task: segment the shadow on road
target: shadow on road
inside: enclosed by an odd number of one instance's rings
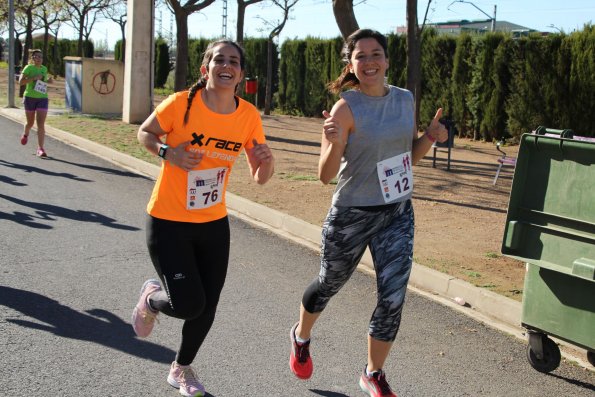
[[[578,380],[572,379],[559,375],[552,373],[548,373],[547,375],[563,380],[569,383],[586,389],[589,390],[595,391],[595,385],[584,382]]]
[[[1,175],[0,176],[0,182],[1,182],[15,186],[26,186],[26,184],[24,183],[19,182],[15,179],[7,176]]]
[[[36,219],[43,220],[55,220],[55,217],[59,217],[69,219],[86,222],[98,223],[112,228],[131,231],[137,231],[141,229],[131,226],[116,223],[116,220],[95,212],[80,210],[72,210],[67,208],[54,205],[23,200],[12,197],[6,195],[0,194],[0,198],[35,210],[38,216],[30,215],[17,212],[11,214],[0,212],[0,219],[4,219],[11,220],[23,225],[38,228],[51,228],[51,226],[43,227],[36,223]]]
[[[6,318],[7,322],[37,330],[48,332],[61,337],[92,342],[132,355],[145,359],[169,365],[176,352],[172,350],[153,343],[138,339],[133,332],[132,326],[110,312],[102,309],[93,309],[82,313],[38,293],[13,288],[0,285],[0,304],[19,312],[40,322],[31,321],[18,318]]]
[[[137,173],[117,169],[98,166],[86,164],[77,163],[55,158],[52,158],[53,161],[59,162],[79,167],[93,170],[98,171],[109,174],[126,177],[139,178],[148,180],[150,179],[146,177]]]
[[[37,173],[53,177],[61,177],[83,182],[91,182],[90,180],[81,178],[75,175],[68,173],[58,173],[47,170],[43,168],[36,167],[29,165],[14,163],[3,160],[0,159],[0,165],[8,167],[22,170],[26,172],[33,173]]]
[[[350,397],[342,393],[330,391],[314,389],[311,389],[309,390],[315,394],[325,397]]]

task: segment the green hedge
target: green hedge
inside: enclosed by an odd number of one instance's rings
[[[444,117],[453,120],[460,136],[491,141],[512,137],[516,138],[540,125],[562,129],[568,128],[583,136],[595,136],[595,118],[590,116],[595,102],[595,26],[586,24],[583,30],[569,34],[539,35],[517,38],[501,33],[490,33],[482,35],[441,36],[430,30],[425,31],[422,40],[422,95],[420,107],[420,128],[428,124],[438,107],[444,108]],[[279,49],[274,45],[273,89],[274,99],[273,108],[283,113],[320,117],[322,111],[330,109],[338,98],[327,91],[326,85],[339,76],[344,66],[340,54],[343,42],[340,37],[329,40],[309,37],[305,39],[286,40]],[[258,107],[264,107],[267,71],[267,38],[245,38],[244,45],[246,56],[246,78],[258,77]],[[388,82],[399,87],[405,87],[407,71],[406,36],[392,34],[388,36],[389,55]],[[46,63],[53,73],[64,74],[63,56],[76,54],[77,42],[61,39],[57,49],[52,41]],[[188,86],[198,79],[204,51],[211,39],[200,38],[189,40]],[[167,66],[166,59],[170,49],[160,40],[156,52],[156,86],[160,85]],[[43,43],[35,41],[34,47],[39,49]],[[90,42],[85,48],[86,53],[93,47]],[[121,47],[121,43],[116,43],[115,54]],[[255,99],[242,93],[250,102]]]
[[[519,136],[541,125],[553,128],[572,129],[577,135],[595,136],[595,119],[589,115],[595,103],[595,27],[587,24],[583,30],[568,35],[558,34],[543,36],[536,34],[520,38],[501,33],[479,35],[441,36],[430,30],[424,32],[422,50],[422,95],[420,109],[420,127],[428,124],[438,107],[444,108],[444,116],[452,120],[461,136],[490,141]],[[309,38],[302,40],[287,40],[282,44],[279,72],[278,108],[282,113],[319,116],[322,110],[330,108],[336,99],[326,93],[324,87],[339,75],[343,65],[340,58],[341,42],[340,38],[329,40]],[[398,35],[388,35],[389,65],[387,80],[391,84],[403,87],[406,81],[406,37]]]
[[[246,63],[245,78],[257,78],[257,107],[264,108],[266,91],[267,65],[267,46],[268,40],[264,38],[249,38],[244,38],[243,45],[246,57]],[[273,84],[273,93],[278,92],[279,72],[279,58],[277,46],[273,45],[273,74],[272,78]],[[241,94],[243,98],[253,103],[254,99],[242,91]]]
[[[56,42],[51,39],[48,43],[48,54],[44,54],[44,63],[47,67],[49,72],[54,75],[65,76],[65,66],[64,57],[69,56],[77,56],[78,40],[60,39]],[[84,56],[91,58],[93,57],[94,49],[94,44],[90,41],[83,41],[83,48]],[[43,50],[43,40],[33,40],[33,49],[38,49]],[[17,48],[22,52],[22,47],[17,43]]]
[[[278,105],[283,112],[290,114],[302,114],[305,107],[305,98],[304,81],[306,70],[305,54],[307,43],[302,40],[286,40],[281,47],[281,56],[279,76]]]

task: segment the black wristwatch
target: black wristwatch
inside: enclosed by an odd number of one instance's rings
[[[167,150],[170,147],[166,144],[162,144],[159,149],[158,154],[159,157],[163,159],[165,159],[166,154]]]

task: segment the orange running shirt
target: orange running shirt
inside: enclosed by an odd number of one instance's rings
[[[150,215],[157,218],[181,222],[200,223],[208,222],[225,217],[227,213],[225,194],[231,169],[243,148],[253,148],[252,139],[256,139],[258,143],[266,143],[259,111],[251,104],[240,98],[238,108],[232,114],[221,114],[211,111],[204,103],[199,89],[194,98],[190,110],[187,125],[182,124],[187,105],[188,91],[180,92],[171,95],[156,108],[156,117],[161,128],[166,132],[166,143],[173,148],[186,141],[192,142],[186,149],[202,152],[203,157],[198,167],[188,173],[166,161],[162,161],[161,169],[146,210]]]

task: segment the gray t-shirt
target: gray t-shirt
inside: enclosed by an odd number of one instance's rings
[[[412,92],[390,85],[388,95],[380,97],[366,95],[357,90],[346,91],[340,95],[349,104],[354,120],[354,129],[349,136],[338,174],[338,183],[334,192],[332,202],[333,206],[374,206],[387,204],[384,200],[380,186],[377,171],[378,162],[412,150],[412,141],[415,133],[414,110],[414,102]],[[394,201],[404,201],[411,198],[411,192]]]

